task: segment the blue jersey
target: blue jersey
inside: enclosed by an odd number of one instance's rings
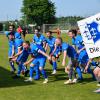
[[[10,33],[9,35],[9,32],[7,32],[5,33],[8,38],[8,43],[9,47],[8,56],[11,57],[12,57],[12,51],[14,47],[15,43],[15,41],[14,40],[10,40],[9,37]]]
[[[63,44],[62,42],[62,51],[66,51],[65,50],[67,51],[67,55],[72,58],[75,59],[79,58],[78,57],[78,55],[74,48],[68,44],[64,42]]]
[[[10,40],[9,37],[9,32],[8,31],[4,34],[6,34],[6,36],[8,39],[9,44],[9,48],[12,48],[14,45],[14,40]]]
[[[83,48],[84,47],[83,40],[81,35],[77,35],[75,39],[74,38],[74,43],[72,44],[76,45],[76,46],[78,49],[79,50]]]
[[[7,31],[6,33],[5,33],[7,37],[10,35],[14,35],[15,40],[17,38],[21,39],[19,38],[21,38],[21,34],[19,33],[14,31],[12,32]]]
[[[23,48],[21,55],[18,56],[17,61],[18,62],[22,62],[22,63],[27,61],[29,54],[31,54],[31,50],[30,49],[26,50],[27,49]]]
[[[51,37],[51,38],[46,39],[46,43],[48,43],[48,45],[50,48],[50,53],[54,50],[54,46],[56,38],[55,37]]]
[[[21,38],[21,34],[17,32],[16,31],[14,35],[15,39],[15,52],[18,53],[18,47],[21,47],[23,43],[23,39]]]
[[[15,39],[21,39],[21,34],[17,32],[15,32],[14,35]]]
[[[43,46],[43,42],[47,41],[46,40],[46,39],[41,33],[40,37],[37,37],[36,33],[33,38],[33,41],[37,44]]]
[[[31,52],[35,58],[39,58],[44,57],[43,55],[38,52],[40,50],[44,52],[45,52],[44,48],[41,46],[34,43],[31,43],[30,48],[31,46]]]
[[[75,45],[75,38],[72,38],[72,45]]]
[[[81,35],[77,35],[76,38],[73,39],[73,43],[78,49],[79,50],[83,48],[84,47],[83,40]],[[80,63],[84,63],[87,62],[89,58],[87,53],[85,49],[83,50],[79,53],[79,57],[78,60]]]
[[[13,40],[9,40],[9,48],[11,48],[11,50],[14,46],[15,42]]]

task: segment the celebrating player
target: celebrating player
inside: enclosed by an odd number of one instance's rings
[[[46,56],[48,59],[48,60],[52,60],[51,59],[45,52],[44,48],[41,46],[34,43],[32,43],[31,46],[31,50],[33,57],[28,61],[23,65],[25,65],[29,64],[31,61],[30,68],[30,78],[27,80],[24,81],[32,81],[33,79],[33,70],[35,65],[39,64],[39,69],[44,78],[45,79],[43,83],[44,83],[44,84],[48,82],[48,78],[44,69],[45,64],[46,60]]]

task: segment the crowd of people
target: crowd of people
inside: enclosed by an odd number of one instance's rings
[[[32,82],[34,77],[34,80],[39,80],[40,78],[40,74],[42,74],[44,79],[43,84],[45,84],[49,82],[48,76],[45,69],[45,66],[47,59],[52,67],[52,73],[50,74],[55,75],[57,72],[57,61],[62,61],[62,66],[66,67],[65,68],[65,72],[68,74],[68,78],[70,78],[63,83],[65,84],[74,84],[80,81],[84,81],[83,73],[88,73],[92,75],[93,80],[97,80],[98,84],[96,85],[100,86],[100,61],[97,62],[93,59],[89,59],[88,55],[86,51],[82,37],[79,29],[72,29],[67,33],[69,37],[72,41],[72,44],[69,44],[65,42],[63,42],[63,40],[60,35],[58,37],[54,37],[52,34],[52,31],[50,31],[46,32],[46,37],[41,33],[40,29],[36,28],[34,32],[34,34],[31,44],[29,41],[25,41],[25,37],[24,40],[21,35],[22,31],[20,29],[16,31],[14,25],[9,25],[9,29],[6,33],[7,39],[8,37],[9,49],[8,54],[10,66],[11,66],[11,72],[14,73],[15,73],[16,70],[17,72],[17,74],[13,76],[14,79],[19,78],[20,78],[20,74],[24,74],[26,77],[29,73],[29,78],[24,82],[28,82],[28,81]],[[16,69],[14,65],[15,61],[18,66],[18,67],[17,71]],[[63,59],[62,60],[60,59],[61,55],[63,55]],[[30,63],[30,66],[29,71],[27,67]],[[68,58],[68,63],[66,62],[66,58]],[[29,55],[31,55],[31,58],[29,58]],[[35,73],[35,75],[32,74]],[[49,53],[47,52],[50,51]],[[92,66],[93,68],[90,67]],[[77,74],[78,76],[75,75]],[[67,63],[67,67],[66,65]],[[100,92],[100,89],[99,90]]]

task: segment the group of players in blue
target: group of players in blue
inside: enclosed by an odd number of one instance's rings
[[[9,31],[5,33],[8,38],[9,44],[9,61],[13,74],[16,70],[14,66],[14,62],[16,62],[18,66],[17,74],[12,78],[19,78],[21,73],[23,74],[24,73],[26,77],[29,71],[29,78],[26,80],[24,81],[28,82],[28,81],[32,82],[33,80],[33,73],[35,72],[36,75],[34,77],[35,80],[38,80],[40,77],[40,73],[43,75],[44,79],[43,83],[45,84],[48,83],[48,77],[46,72],[44,68],[45,66],[45,65],[47,58],[49,62],[52,66],[53,72],[52,70],[52,75],[55,75],[57,72],[57,59],[59,62],[60,55],[63,53],[62,67],[66,65],[66,58],[68,58],[68,63],[66,67],[65,66],[65,71],[68,75],[69,79],[64,82],[64,84],[69,84],[76,83],[80,80],[81,81],[83,81],[83,77],[82,74],[83,72],[87,73],[87,72],[91,74],[93,79],[95,80],[96,78],[99,83],[98,85],[100,85],[100,69],[98,64],[96,64],[98,63],[92,60],[94,59],[89,59],[89,58],[85,49],[84,43],[81,36],[79,29],[75,30],[69,30],[68,35],[72,40],[72,44],[69,44],[65,42],[64,43],[61,37],[54,38],[56,37],[52,36],[52,32],[50,31],[49,30],[46,34],[47,38],[41,33],[39,29],[35,29],[33,38],[31,43],[28,41],[24,41],[21,36],[21,34],[15,31],[15,29],[14,25],[10,25],[9,27]],[[93,74],[93,69],[92,71],[91,66],[94,66],[94,72]],[[30,63],[30,68],[28,71],[27,67]],[[30,59],[28,59],[29,57],[29,55],[31,55]],[[78,76],[77,78],[76,74],[77,72]],[[50,51],[48,55],[48,50]]]

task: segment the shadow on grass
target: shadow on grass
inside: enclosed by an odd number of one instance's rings
[[[31,85],[35,83],[29,83],[28,81],[28,83],[23,81],[26,79],[23,77],[21,77],[17,79],[13,79],[12,76],[11,72],[7,70],[0,66],[0,88],[6,88],[11,87],[22,86]]]
[[[57,73],[61,72],[59,73],[65,73],[64,70],[64,68],[58,68],[57,71]],[[51,69],[45,69],[48,75],[52,75],[51,74],[53,70]]]
[[[68,79],[68,75],[64,72],[64,68],[59,68],[58,70],[57,68],[57,73],[54,75],[50,74],[52,73],[52,69],[46,69],[47,74],[50,80],[50,82],[52,82],[64,80]]]
[[[57,73],[55,75],[51,75],[52,69],[47,69],[46,71],[49,77],[50,81],[50,82],[54,82],[64,80],[68,80],[68,73],[67,75],[64,71],[64,68],[59,68],[58,70],[57,68]],[[78,82],[78,83],[82,84],[86,84],[96,81],[92,79],[91,76],[88,76],[87,78],[87,76],[83,74],[83,78],[84,76],[83,80]],[[87,73],[87,75],[88,75],[88,74]]]
[[[91,82],[96,82],[96,80],[91,79],[93,78],[87,77],[89,78],[84,78],[82,82],[81,80],[79,83],[84,84],[93,83]]]

